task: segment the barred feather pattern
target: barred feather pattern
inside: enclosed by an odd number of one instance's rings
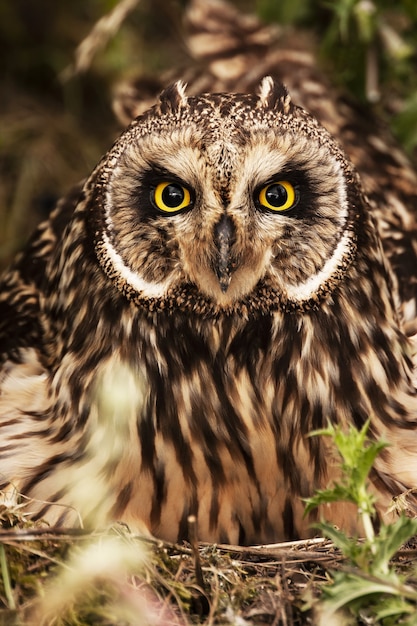
[[[340,108],[327,89],[305,53],[273,49],[273,32],[253,19],[241,18],[221,2],[191,3],[191,51],[208,65],[199,82],[212,80],[209,91],[245,91],[251,95],[198,95],[197,81],[168,87],[154,106],[136,118],[101,161],[86,182],[61,201],[2,278],[0,302],[1,371],[0,380],[0,484],[6,503],[20,493],[29,498],[28,509],[34,518],[46,518],[50,523],[95,525],[120,520],[136,530],[177,542],[187,537],[187,516],[196,515],[201,540],[247,544],[311,536],[311,522],[320,514],[350,532],[357,531],[355,510],[340,502],[303,518],[303,499],[338,476],[338,459],[328,440],[308,434],[330,422],[361,427],[369,417],[371,436],[390,442],[378,459],[370,479],[381,518],[390,519],[391,498],[417,486],[417,405],[412,331],[415,296],[414,229],[415,176],[398,149],[375,140],[376,127],[354,137],[348,127],[351,105]],[[258,188],[279,174],[296,180],[298,200],[291,212],[275,216],[255,203]],[[156,182],[168,177],[192,190],[192,208],[174,215],[161,215],[150,200]],[[265,70],[292,81],[295,97],[310,103],[315,118],[293,104],[285,87],[270,78],[259,81]],[[220,23],[230,42],[204,54],[199,46],[217,43],[203,32],[209,27],[222,33]],[[226,222],[227,243],[226,249],[217,236]],[[377,186],[372,175],[386,173],[386,184]],[[220,281],[227,255],[227,288]],[[302,81],[306,72],[315,80]]]

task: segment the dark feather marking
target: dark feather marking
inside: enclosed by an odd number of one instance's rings
[[[40,509],[33,517],[34,520],[40,520],[47,514],[51,504],[56,503],[62,499],[68,493],[68,489],[65,487],[54,493],[48,496],[48,502],[43,505]],[[64,522],[68,514],[68,509],[64,506],[62,515],[59,519],[56,524],[58,526],[60,525],[61,521]]]
[[[180,542],[188,539],[189,535],[188,525],[188,519],[190,515],[194,515],[198,520],[198,507],[199,509],[197,490],[195,485],[188,499],[185,501],[182,515],[180,521],[178,529],[177,541]]]
[[[156,527],[160,521],[162,508],[165,503],[167,495],[166,475],[164,463],[163,459],[159,459],[153,472],[154,479],[155,491],[152,501],[152,505],[150,518],[152,527]]]
[[[284,529],[285,536],[290,540],[297,540],[300,538],[295,526],[293,510],[292,501],[291,497],[287,496],[284,507],[282,517]]]
[[[132,496],[133,490],[133,486],[131,482],[129,482],[121,488],[117,495],[117,499],[112,508],[110,514],[113,519],[120,519],[128,504]]]
[[[149,406],[148,408],[148,412],[140,415],[137,421],[137,430],[139,441],[142,442],[142,470],[153,472],[156,452],[155,447],[155,426],[154,428],[152,413],[149,413]]]
[[[211,501],[209,515],[209,527],[211,531],[215,530],[218,523],[219,507],[219,488],[217,484],[213,484],[213,488]]]
[[[22,489],[23,494],[29,493],[33,487],[44,480],[52,474],[58,465],[66,464],[67,465],[73,465],[82,458],[84,452],[71,450],[64,453],[58,454],[48,459],[37,468],[36,471],[30,479],[26,481]]]
[[[239,540],[238,538],[239,545],[247,545],[246,534],[244,526],[239,522]]]

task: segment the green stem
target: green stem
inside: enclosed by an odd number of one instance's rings
[[[375,539],[375,533],[374,528],[372,524],[371,516],[367,513],[362,513],[362,521],[365,532],[365,536],[371,545],[371,547],[374,543]]]
[[[6,556],[4,545],[0,543],[0,568],[3,580],[5,594],[8,604],[9,610],[16,610],[16,604],[14,599],[13,592],[11,585],[9,573]]]
[[[366,538],[370,545],[372,553],[375,554],[375,533],[371,517],[372,505],[370,501],[370,497],[364,484],[359,489],[357,502],[359,514],[360,514],[364,528]]]

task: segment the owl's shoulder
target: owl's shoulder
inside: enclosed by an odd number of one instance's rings
[[[9,358],[18,364],[27,361],[23,355],[26,349],[34,347],[42,355],[45,351],[45,329],[46,321],[42,308],[42,301],[44,288],[47,281],[51,257],[54,250],[59,247],[66,227],[82,194],[82,185],[77,185],[64,198],[59,201],[47,220],[40,224],[30,238],[26,245],[3,275],[0,282],[0,360],[3,365]],[[33,354],[29,360],[33,361]]]

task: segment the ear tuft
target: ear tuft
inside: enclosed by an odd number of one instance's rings
[[[275,109],[279,110],[285,114],[289,113],[291,106],[291,98],[287,89],[282,83],[277,82],[270,76],[265,76],[262,80],[258,89],[259,105],[264,108],[273,110]]]
[[[185,94],[186,84],[180,80],[163,90],[159,97],[160,103],[159,105],[160,111],[163,114],[176,111],[187,103],[187,98]]]

